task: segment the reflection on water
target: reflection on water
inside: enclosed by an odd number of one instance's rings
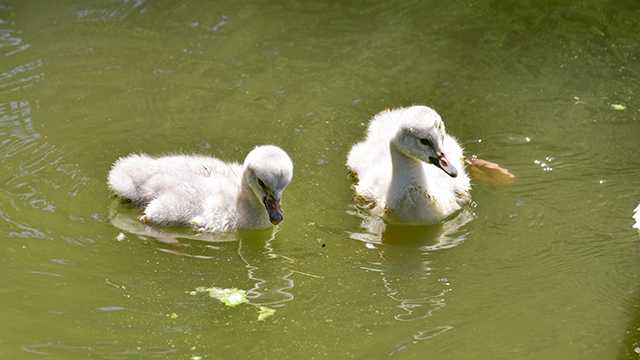
[[[425,327],[419,326],[417,331],[403,341],[398,342],[388,355],[392,355],[404,351],[417,342],[431,339],[453,329],[453,324],[435,324],[430,319],[436,312],[446,308],[446,295],[454,289],[446,274],[446,269],[439,268],[432,255],[442,250],[453,248],[466,240],[467,234],[464,227],[476,217],[470,208],[465,209],[444,223],[436,225],[422,226],[405,226],[385,223],[380,217],[370,215],[363,209],[353,206],[349,213],[361,219],[361,226],[365,232],[357,233],[349,233],[350,238],[364,242],[367,248],[378,252],[379,261],[372,262],[360,268],[368,272],[374,272],[380,275],[381,284],[387,297],[393,300],[398,311],[394,312],[393,319],[403,322],[423,322]]]
[[[463,227],[474,219],[474,215],[470,208],[466,208],[448,220],[440,224],[424,226],[407,226],[385,223],[383,219],[377,216],[370,215],[366,210],[354,205],[348,213],[361,219],[361,226],[364,231],[360,233],[354,232],[348,233],[352,239],[365,242],[369,246],[385,243],[421,243],[421,251],[431,251],[451,248],[458,245],[466,239],[466,234],[463,230]]]
[[[628,311],[630,318],[629,324],[622,338],[621,344],[618,355],[619,359],[625,358],[629,359],[640,357],[640,305],[639,307],[637,298],[634,304],[629,304],[631,311]]]
[[[312,274],[308,274],[295,269],[296,260],[278,253],[274,245],[278,232],[278,227],[267,230],[247,230],[231,233],[211,233],[197,232],[184,228],[161,228],[140,223],[136,218],[139,210],[118,206],[120,201],[116,199],[112,207],[111,224],[130,235],[135,235],[142,240],[153,239],[158,241],[157,251],[173,255],[216,262],[220,260],[218,254],[223,250],[233,245],[237,245],[237,259],[242,262],[247,273],[247,279],[254,284],[246,293],[252,304],[276,307],[294,299],[293,290],[295,283],[292,275],[297,274],[318,277]],[[202,284],[208,286],[215,286],[218,284]]]
[[[250,236],[246,236],[238,242],[238,255],[245,264],[247,271],[247,275],[250,280],[255,282],[254,286],[248,290],[248,296],[252,303],[262,305],[267,305],[276,307],[294,299],[294,295],[291,291],[295,284],[292,277],[295,271],[290,268],[295,265],[296,260],[276,253],[272,244],[278,232],[278,228],[275,228],[271,233],[268,239],[258,239],[255,232]]]

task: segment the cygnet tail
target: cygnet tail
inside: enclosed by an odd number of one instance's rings
[[[141,187],[154,173],[153,159],[146,155],[133,154],[126,157],[119,158],[113,165],[108,176],[108,182],[110,189],[116,193],[120,197],[128,199],[134,202],[144,202],[148,201],[142,192]]]

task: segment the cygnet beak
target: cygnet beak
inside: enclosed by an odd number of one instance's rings
[[[458,173],[456,168],[448,161],[444,154],[445,153],[440,153],[438,157],[437,158],[431,157],[430,158],[430,162],[441,169],[450,176],[454,178],[457,177]]]
[[[273,195],[267,195],[263,197],[263,202],[268,213],[270,221],[273,225],[279,224],[283,219],[283,212],[280,206],[280,200],[273,197]]]

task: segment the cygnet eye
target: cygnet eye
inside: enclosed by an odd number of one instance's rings
[[[425,138],[421,138],[423,139],[420,139],[420,143],[426,146],[428,146],[432,147],[432,145],[429,139]]]
[[[258,178],[258,182],[261,187],[264,188],[266,187],[264,183],[261,179]]]

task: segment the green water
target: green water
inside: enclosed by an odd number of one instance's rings
[[[632,229],[631,211],[640,201],[640,159],[637,155],[640,125],[640,4],[636,1],[367,1],[359,4],[343,1],[19,1],[1,2],[0,15],[0,343],[1,359],[226,359],[239,358],[260,359],[619,359],[637,358],[640,345],[640,235]],[[449,129],[471,153],[506,166],[519,177],[515,185],[496,188],[476,183],[473,206],[442,228],[388,228],[383,235],[367,233],[351,205],[350,183],[344,164],[349,147],[362,138],[369,117],[383,108],[428,103],[441,113]],[[247,232],[203,241],[186,239],[184,230],[137,235],[136,211],[114,202],[104,182],[111,162],[129,152],[198,152],[238,161],[256,144],[276,143],[288,151],[296,165],[294,179],[284,195],[285,222],[274,232]],[[258,322],[256,307],[245,304],[231,309],[204,294],[189,295],[198,286],[248,289],[251,303],[276,309],[275,315]],[[610,104],[623,104],[627,109],[617,112]]]

